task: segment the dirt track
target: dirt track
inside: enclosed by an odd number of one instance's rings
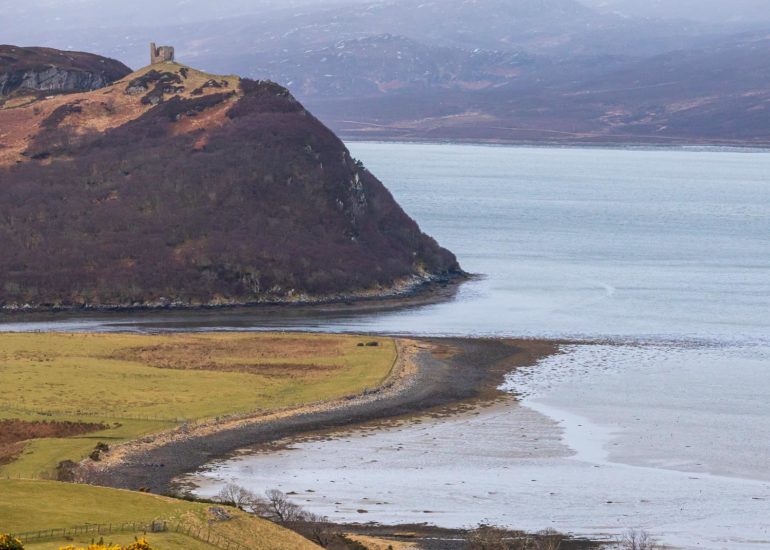
[[[543,341],[451,338],[440,339],[399,340],[400,359],[394,373],[384,387],[377,391],[334,402],[314,405],[251,418],[245,418],[141,441],[117,450],[95,471],[89,472],[89,481],[104,485],[132,489],[145,488],[157,493],[174,492],[173,480],[181,475],[193,472],[215,458],[223,457],[239,449],[272,442],[283,438],[430,411],[448,411],[457,406],[495,400],[507,396],[497,389],[505,374],[517,367],[532,364],[540,358],[557,351],[558,343]]]

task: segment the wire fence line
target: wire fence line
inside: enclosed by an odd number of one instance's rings
[[[165,521],[144,522],[99,523],[63,528],[56,528],[15,533],[11,533],[12,537],[19,539],[24,545],[49,540],[65,539],[87,535],[102,537],[106,535],[121,533],[141,533],[145,536],[149,533],[175,533],[192,538],[223,550],[250,550],[252,547],[236,541],[214,531],[210,527],[185,524],[180,522],[172,523]]]

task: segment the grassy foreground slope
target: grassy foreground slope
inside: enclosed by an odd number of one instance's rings
[[[389,374],[395,359],[395,343],[390,339],[335,335],[277,334],[180,334],[158,335],[115,334],[26,334],[0,334],[0,387],[13,389],[0,393],[0,420],[23,422],[69,421],[104,424],[105,429],[70,437],[50,437],[24,441],[20,454],[0,460],[0,477],[51,477],[58,462],[67,459],[78,461],[87,456],[99,441],[113,445],[187,422],[287,407],[342,397],[379,385]],[[377,341],[377,346],[359,345]]]
[[[215,521],[208,504],[188,502],[142,493],[47,481],[0,480],[0,532],[20,532],[67,527],[89,523],[110,524],[164,520],[174,525],[178,523],[194,528],[204,526],[219,535],[254,549],[297,550],[313,549],[318,547],[302,537],[272,523],[229,508],[226,512],[233,517],[226,521]],[[146,538],[156,547],[164,550],[205,549],[214,547],[202,542],[173,532],[169,533],[149,533]],[[46,542],[26,545],[26,549],[57,549],[68,540],[50,540]],[[125,543],[132,540],[135,534],[126,532],[105,536],[105,542]],[[80,543],[89,543],[95,535],[85,535]]]

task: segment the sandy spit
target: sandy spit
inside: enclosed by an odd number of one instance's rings
[[[314,403],[292,408],[209,421],[194,425],[187,425],[114,447],[99,463],[87,460],[80,464],[80,476],[87,482],[121,488],[149,490],[158,493],[174,493],[184,489],[173,482],[176,478],[196,471],[212,460],[225,457],[247,447],[264,445],[289,437],[301,436],[378,421],[389,420],[427,413],[448,414],[511,397],[497,389],[507,374],[517,367],[531,365],[541,358],[558,351],[559,342],[531,340],[450,338],[426,339],[400,339],[396,340],[398,356],[390,375],[379,388],[336,400]]]

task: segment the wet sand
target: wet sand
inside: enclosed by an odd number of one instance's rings
[[[399,339],[399,359],[388,381],[379,389],[333,402],[313,404],[303,407],[249,417],[232,419],[193,427],[183,427],[175,431],[150,437],[113,449],[105,460],[84,473],[90,482],[109,486],[132,489],[142,488],[158,493],[179,492],[182,488],[174,480],[179,477],[194,472],[214,459],[225,458],[243,448],[267,444],[291,437],[306,435],[383,420],[391,420],[429,412],[437,414],[452,414],[475,406],[513,398],[498,389],[507,374],[518,367],[535,364],[539,359],[557,352],[558,342],[536,340],[447,338],[443,339]]]

